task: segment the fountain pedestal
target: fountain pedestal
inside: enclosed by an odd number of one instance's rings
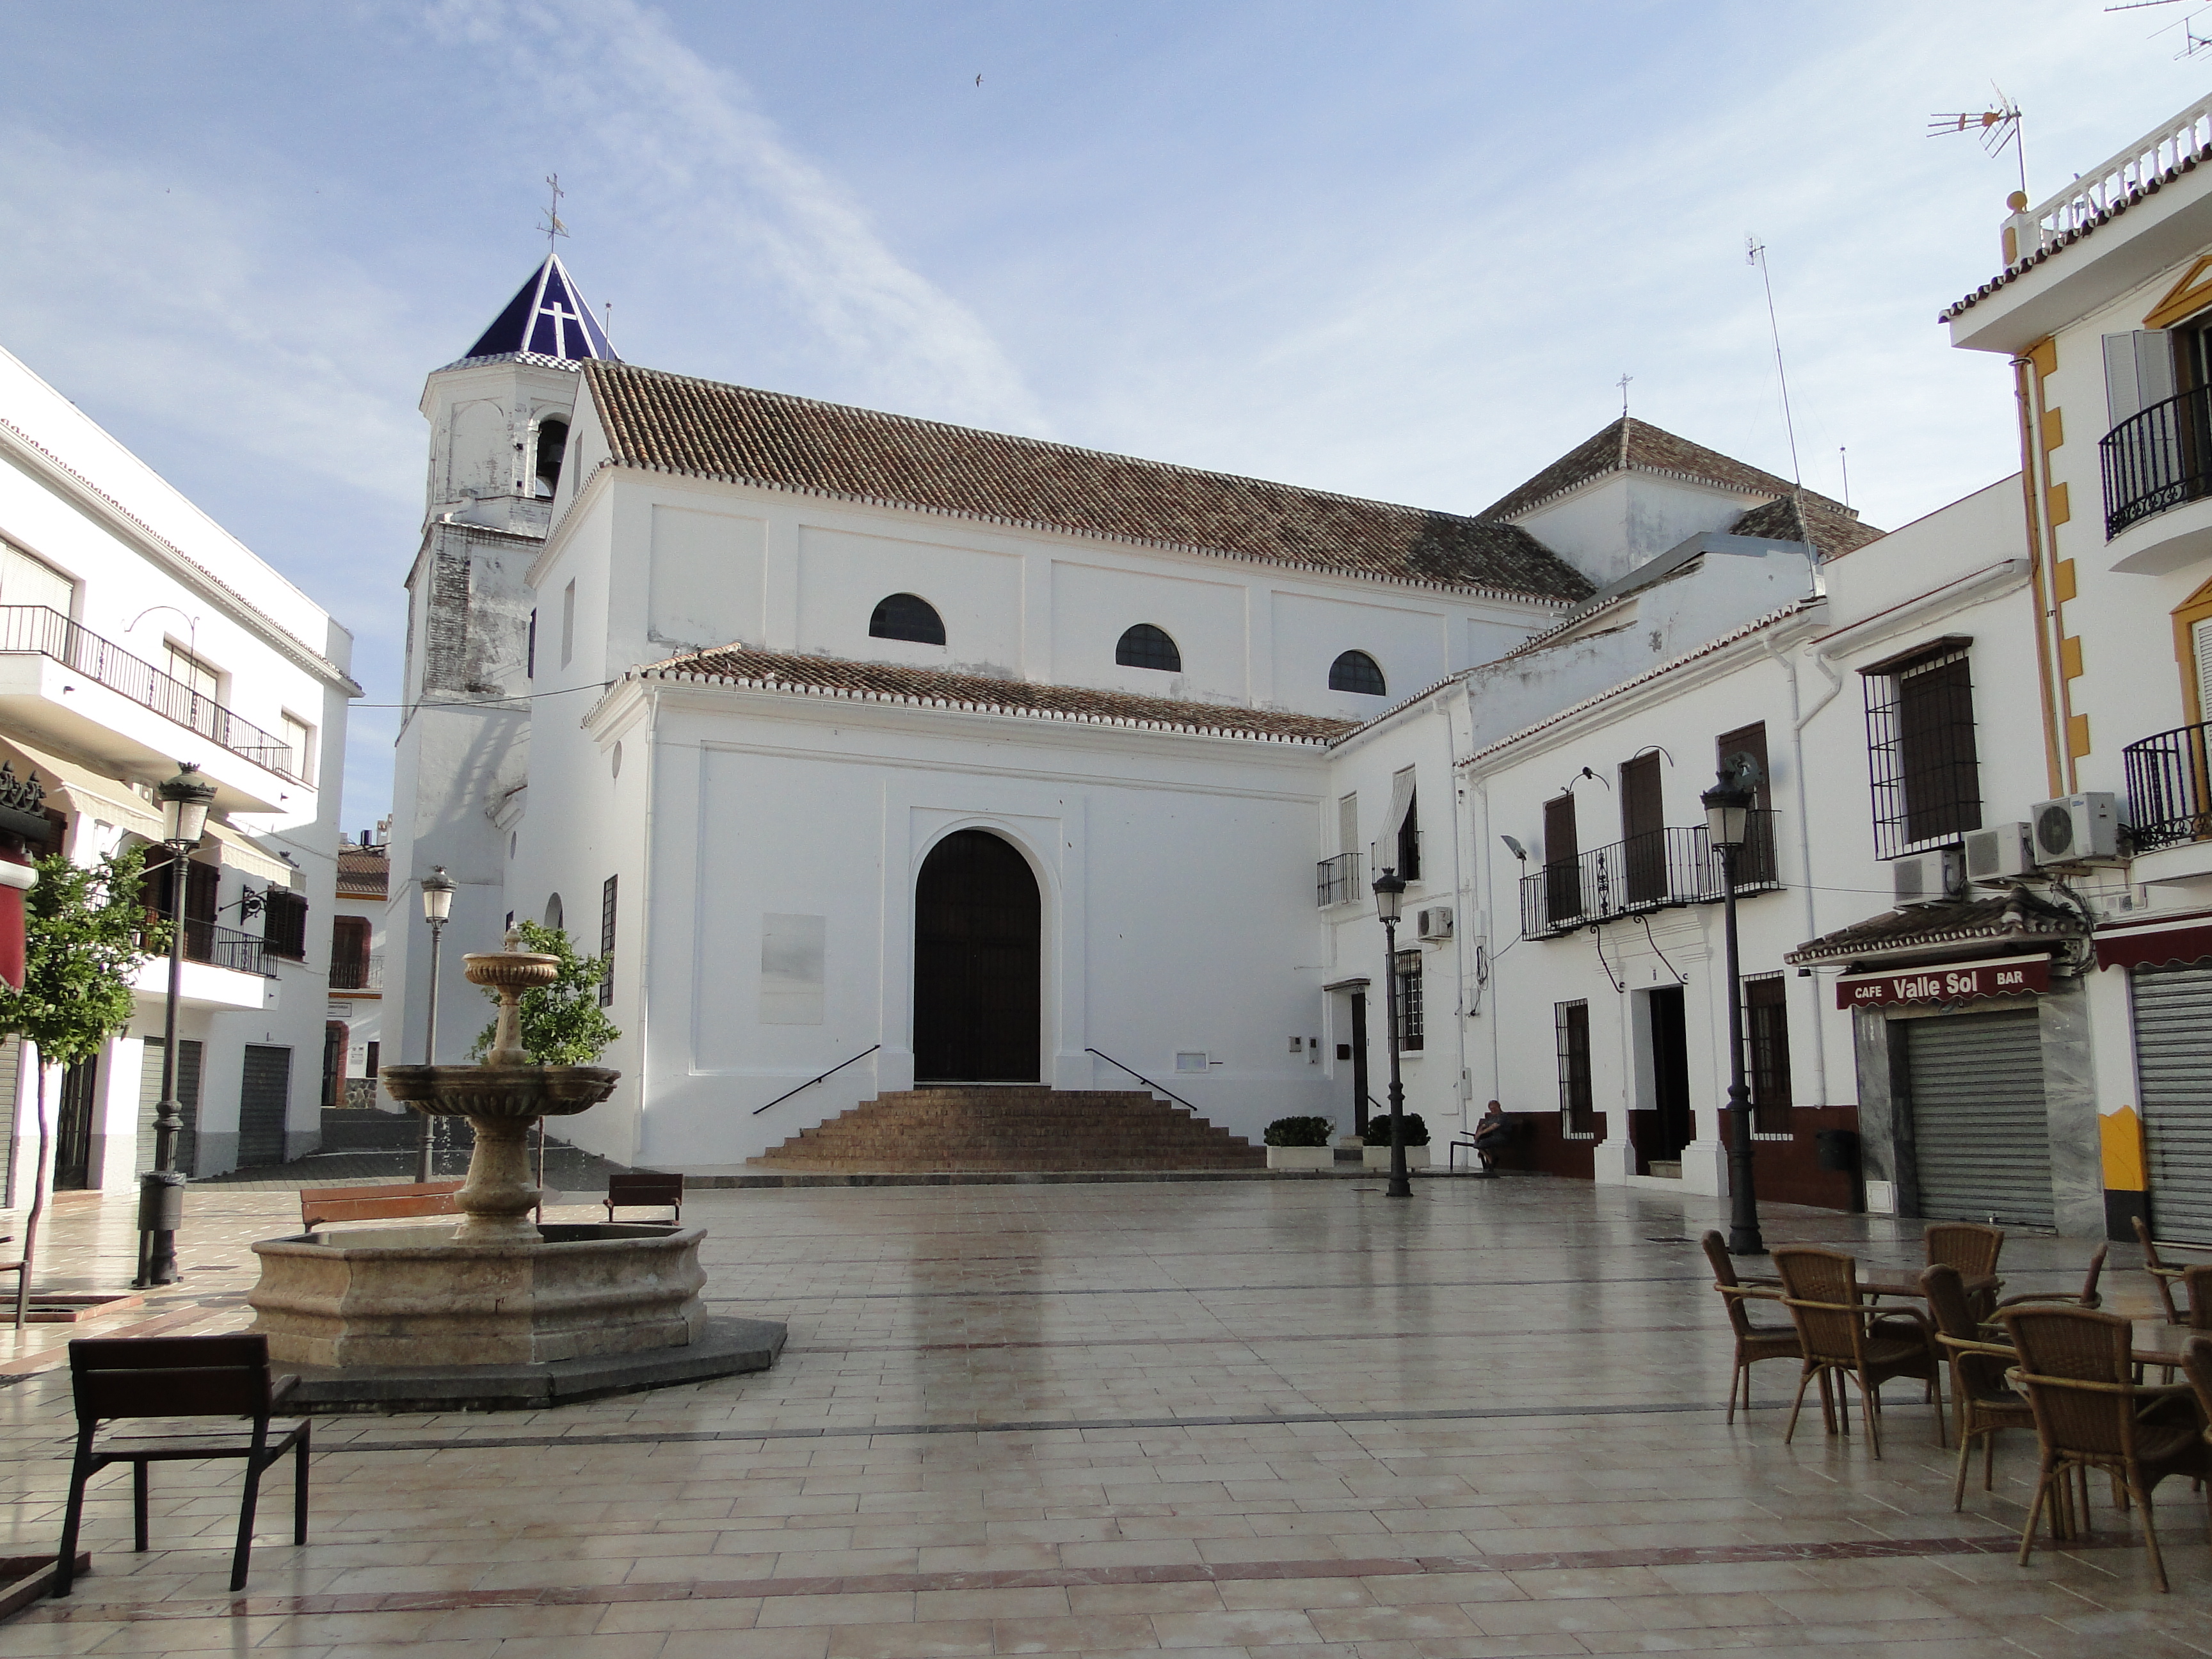
[[[248,1298],[274,1360],[301,1373],[297,1401],[308,1410],[539,1407],[575,1398],[765,1368],[782,1346],[784,1327],[762,1321],[708,1319],[701,1296],[706,1276],[697,1259],[704,1230],[652,1224],[533,1224],[541,1194],[530,1179],[526,1136],[534,1120],[578,1114],[608,1097],[620,1073],[603,1067],[531,1065],[519,1041],[517,1000],[522,990],[556,977],[559,958],[514,951],[467,956],[469,979],[494,988],[502,999],[495,1043],[483,1065],[383,1066],[380,1076],[392,1096],[426,1114],[467,1117],[475,1130],[468,1179],[455,1199],[462,1220],[416,1227],[343,1229],[255,1243],[261,1278]]]

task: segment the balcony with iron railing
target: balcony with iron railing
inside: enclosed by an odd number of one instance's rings
[[[2123,759],[2128,803],[2127,845],[2132,852],[2140,853],[2212,840],[2212,771],[2207,771],[2212,751],[2207,742],[2212,723],[2197,723],[2151,736],[2124,747]]]
[[[2152,404],[2113,428],[2100,442],[2107,539],[2115,538],[2142,520],[2212,494],[2212,387],[2200,387]]]
[[[1529,939],[1557,937],[1578,928],[1670,908],[1721,902],[1726,896],[1722,857],[1711,848],[1706,825],[1653,830],[1545,867],[1520,879],[1522,936]],[[1775,855],[1774,811],[1753,811],[1747,842],[1735,855],[1737,895],[1778,890],[1782,884]]]
[[[328,984],[331,991],[380,991],[383,986],[384,960],[380,955],[334,956],[331,963]]]
[[[184,959],[188,963],[202,963],[261,977],[276,977],[267,964],[266,942],[263,937],[198,918],[188,917],[184,920]],[[167,921],[167,916],[149,910],[149,921]],[[165,958],[166,950],[158,955]]]
[[[47,658],[269,771],[302,783],[300,760],[289,743],[247,721],[221,703],[59,612],[40,605],[0,605],[0,654],[28,653]]]
[[[1362,881],[1362,854],[1352,851],[1320,860],[1316,866],[1316,903],[1319,908],[1363,901],[1369,894]]]

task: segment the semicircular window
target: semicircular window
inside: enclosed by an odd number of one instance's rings
[[[912,593],[900,592],[887,597],[874,608],[868,630],[871,636],[943,646],[947,642],[945,630],[939,612],[928,602]]]
[[[1155,624],[1141,623],[1130,627],[1121,637],[1115,652],[1116,664],[1180,673],[1182,665],[1179,650],[1172,637]]]
[[[1386,684],[1382,672],[1373,658],[1364,652],[1354,649],[1345,652],[1335,659],[1329,672],[1328,685],[1330,690],[1376,696],[1386,695]]]

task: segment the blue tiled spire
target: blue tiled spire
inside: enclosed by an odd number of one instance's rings
[[[550,255],[465,356],[470,359],[518,354],[527,354],[578,362],[594,359],[618,361],[602,329],[556,255]]]

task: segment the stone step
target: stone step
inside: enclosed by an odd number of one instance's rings
[[[1134,1091],[1054,1091],[1039,1085],[953,1086],[887,1092],[796,1134],[751,1161],[767,1166],[937,1170],[981,1170],[1245,1169],[1264,1165],[1261,1149],[1147,1092]]]

